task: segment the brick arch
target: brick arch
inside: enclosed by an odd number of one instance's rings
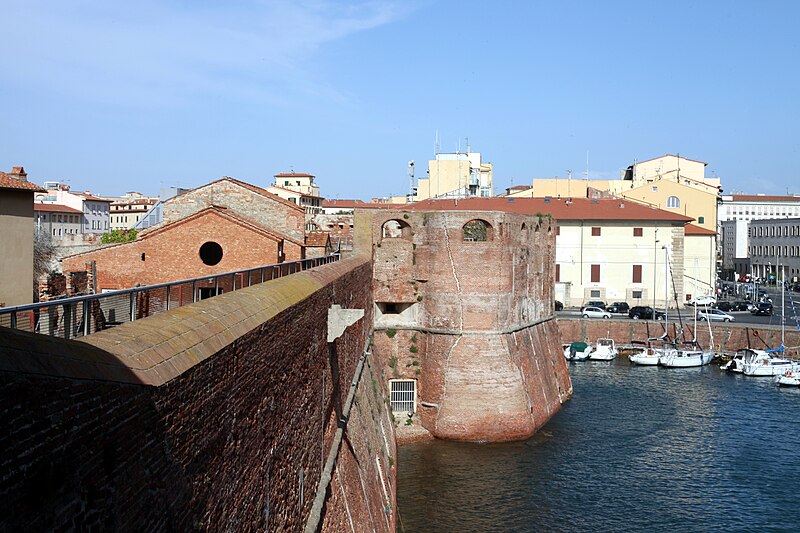
[[[411,225],[400,219],[390,219],[383,223],[381,227],[381,239],[392,238],[399,238],[407,240],[411,240],[412,236]]]
[[[466,242],[478,242],[493,241],[494,237],[494,228],[488,221],[481,219],[472,219],[464,224],[462,227],[462,239]]]

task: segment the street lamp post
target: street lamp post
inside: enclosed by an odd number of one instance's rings
[[[654,277],[653,284],[654,288],[653,293],[653,308],[655,311],[656,305],[657,278],[657,248],[659,241],[657,238],[658,228],[655,228],[654,237]]]

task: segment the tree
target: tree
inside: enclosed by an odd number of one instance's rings
[[[33,263],[34,279],[36,279],[43,275],[50,273],[51,269],[51,264],[55,257],[57,252],[51,236],[47,231],[38,229],[34,231],[34,259]]]

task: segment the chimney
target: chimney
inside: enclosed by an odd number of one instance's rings
[[[7,174],[8,176],[21,181],[27,182],[27,174],[22,166],[16,166],[12,168],[11,173]]]

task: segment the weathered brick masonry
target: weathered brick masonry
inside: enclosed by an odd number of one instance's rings
[[[77,530],[166,531],[212,530],[249,531],[300,531],[305,524],[348,390],[372,324],[371,265],[366,260],[350,259],[228,294],[86,337],[82,343],[0,329],[0,378],[3,382],[0,409],[0,460],[3,478],[0,487],[0,531]],[[393,427],[386,409],[384,384],[372,361],[368,357],[331,484],[322,523],[322,531],[393,531],[395,499]],[[333,304],[366,310],[366,314],[329,347],[326,341],[327,309]]]
[[[396,211],[369,212],[356,210],[356,228],[371,220],[372,236],[368,244],[364,235],[358,235],[357,247],[371,246],[375,258],[373,290],[376,307],[375,355],[383,362],[387,377],[416,380],[419,409],[413,419],[399,426],[416,421],[435,437],[461,440],[492,441],[522,439],[531,435],[556,412],[572,391],[553,313],[553,285],[554,223],[547,217],[491,212],[451,211],[438,212]],[[466,239],[465,226],[479,220],[487,230],[485,238]]]

